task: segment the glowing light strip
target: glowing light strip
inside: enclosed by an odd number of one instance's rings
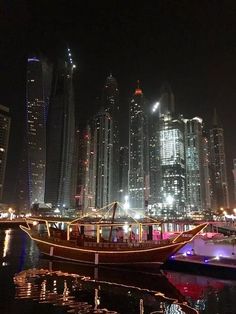
[[[40,62],[40,60],[34,57],[35,58],[28,58],[28,62]]]
[[[180,246],[179,248],[180,250],[181,246],[186,244],[188,242],[186,241],[182,242],[168,245],[164,245],[160,247],[145,249],[141,248],[140,250],[136,250],[116,251],[106,251],[92,250],[77,248],[72,247],[63,245],[60,245],[53,242],[44,241],[33,237],[27,229],[27,228],[21,225],[20,224],[20,228],[27,233],[30,238],[35,241],[38,242],[46,244],[50,246],[58,247],[76,251],[86,252],[90,253],[109,254],[123,254],[136,253],[149,252],[156,251],[167,248],[178,248],[176,247]]]

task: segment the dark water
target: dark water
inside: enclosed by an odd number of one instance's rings
[[[204,277],[166,271],[165,275],[130,272],[106,268],[97,269],[76,264],[56,261],[50,261],[41,257],[35,244],[20,229],[0,229],[0,314],[23,313],[21,314],[40,313],[78,313],[137,314],[166,313],[170,314],[197,313],[215,314],[219,313],[236,314],[236,281],[226,281]]]

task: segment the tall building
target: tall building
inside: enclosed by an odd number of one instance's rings
[[[176,116],[175,109],[174,96],[170,87],[168,84],[164,84],[161,89],[160,105],[159,110],[160,114],[158,131],[159,135],[159,194],[160,202],[159,206],[160,210],[160,214],[164,219],[181,218],[186,215],[186,175],[185,152],[185,139],[184,135],[185,128],[182,116]]]
[[[90,202],[90,204],[97,208],[101,208],[107,205],[113,201],[112,194],[112,179],[113,171],[112,167],[113,141],[113,121],[109,113],[103,110],[101,110],[94,118],[91,124],[91,143],[88,143],[90,147],[90,152],[88,152],[89,172],[87,173],[87,177],[86,181],[88,192],[87,197],[90,198],[87,202]]]
[[[156,103],[153,107],[154,108],[150,108],[150,112],[151,112],[148,117],[148,122],[149,144],[149,161],[150,183],[150,193],[149,204],[152,206],[157,207],[157,204],[161,202],[160,195],[160,153],[159,148],[160,150],[159,125],[159,120],[160,116],[159,107],[160,103]]]
[[[58,59],[57,63],[54,68],[51,95],[47,120],[47,132],[46,179],[45,202],[50,203],[54,206],[68,208],[74,207],[75,203],[76,185],[75,177],[77,170],[75,156],[75,110],[73,84],[73,73],[75,69],[71,55],[70,49],[68,48],[67,54],[64,58]]]
[[[35,203],[44,203],[45,183],[46,148],[46,118],[47,96],[47,91],[44,90],[47,73],[45,71],[44,61],[35,57],[28,59],[27,68],[27,82],[26,91],[27,111],[26,109],[27,117],[27,150],[28,172],[29,201],[31,205]]]
[[[160,104],[161,104],[159,109],[160,113],[161,116],[168,115],[174,116],[175,112],[175,98],[171,88],[168,82],[165,82],[162,86],[160,90],[160,92],[161,96],[159,100]]]
[[[129,120],[129,161],[128,184],[129,200],[131,208],[136,208],[144,210],[148,203],[149,195],[149,168],[148,161],[149,157],[148,150],[148,142],[147,121],[145,109],[145,101],[143,93],[139,86],[139,81],[138,84],[130,103]]]
[[[222,207],[227,209],[229,206],[229,201],[228,188],[226,168],[225,148],[224,145],[224,132],[223,128],[220,124],[215,109],[214,113],[212,126],[210,130],[210,150],[211,158],[212,176],[213,198],[213,202],[212,206],[214,210],[218,209]]]
[[[161,179],[160,190],[162,209],[162,217],[169,219],[181,218],[185,216],[186,212],[186,172],[185,157],[184,134],[184,123],[182,117],[174,118],[169,114],[160,116],[160,127],[159,131],[160,137],[160,181]]]
[[[84,212],[88,209],[95,206],[95,184],[94,175],[95,177],[94,168],[94,162],[93,139],[91,133],[91,128],[89,124],[88,124],[85,130],[79,134],[79,141],[78,145],[79,149],[78,160],[78,172],[77,187],[77,191],[76,195],[78,208]]]
[[[233,171],[234,185],[234,205],[236,205],[236,159],[233,159],[233,168],[232,173]]]
[[[8,149],[9,139],[10,129],[11,119],[9,114],[9,110],[6,106],[0,105],[0,199],[2,202],[4,186],[5,174],[7,159]]]
[[[119,135],[120,137],[119,125],[120,127],[119,118],[119,94],[118,85],[116,80],[111,74],[107,77],[103,91],[102,98],[102,106],[106,112],[108,112],[112,121],[112,156],[111,154],[112,162],[112,169],[111,180],[112,184],[111,189],[111,197],[113,201],[118,200],[119,196],[119,176],[117,175],[119,171],[119,158],[120,140]]]
[[[129,161],[129,157],[128,155],[129,151],[127,146],[122,146],[121,148],[120,146],[119,159],[120,157],[119,166],[119,190],[120,196],[118,200],[121,202],[124,202],[126,195],[128,195],[128,177]]]
[[[201,212],[204,208],[205,204],[204,200],[205,190],[204,172],[203,145],[203,136],[202,132],[203,126],[201,118],[196,117],[192,119],[185,119],[185,145],[186,167],[186,207],[189,213],[194,212]]]
[[[203,181],[204,186],[203,205],[203,209],[208,210],[212,208],[212,187],[211,172],[210,159],[209,140],[207,135],[204,131],[203,133],[202,144],[202,151],[203,157],[202,155],[203,165],[203,169],[204,183]]]

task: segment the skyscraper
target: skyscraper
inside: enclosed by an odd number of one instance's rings
[[[46,180],[45,201],[54,205],[55,206],[69,208],[74,205],[75,201],[74,197],[76,192],[75,179],[76,173],[75,169],[77,169],[75,161],[75,110],[74,103],[73,80],[73,74],[75,67],[71,55],[70,49],[68,49],[67,54],[64,58],[58,59],[57,63],[54,68],[51,95],[48,113],[47,124],[47,152],[46,175]]]
[[[199,211],[197,212],[201,212],[204,208],[204,199],[205,191],[204,176],[203,143],[203,138],[202,131],[203,127],[201,118],[196,117],[192,119],[184,119],[185,125],[185,144],[186,166],[186,206],[189,213]]]
[[[120,114],[119,109],[119,94],[118,85],[116,80],[111,74],[107,77],[103,91],[102,98],[102,106],[106,112],[108,112],[112,121],[112,144],[111,161],[112,169],[110,170],[111,174],[111,197],[113,201],[118,200],[119,182],[119,161],[120,137],[119,139],[120,134],[119,125],[120,127],[119,114]]]
[[[234,205],[236,205],[236,159],[233,159],[233,168],[232,173],[233,171],[234,185]]]
[[[145,101],[143,93],[139,86],[139,81],[138,84],[130,103],[129,122],[129,163],[128,184],[129,200],[131,208],[136,208],[144,210],[147,205],[149,196],[149,170],[148,161],[149,157],[148,150],[148,142],[147,121],[145,109]]]
[[[150,183],[150,197],[149,201],[150,205],[157,207],[157,203],[160,203],[161,199],[160,198],[160,149],[159,126],[160,113],[159,108],[160,104],[159,102],[155,104],[154,104],[153,108],[150,108],[150,112],[151,112],[148,116],[148,122],[149,144],[149,161]]]
[[[203,166],[204,180],[203,184],[204,184],[203,206],[203,209],[208,210],[212,208],[212,181],[211,174],[210,159],[209,140],[207,135],[205,131],[203,132],[202,145],[202,154],[203,154],[202,158]]]
[[[45,183],[45,175],[46,153],[46,115],[47,93],[44,89],[44,82],[46,81],[44,67],[43,65],[44,61],[35,57],[28,59],[27,68],[27,84],[26,89],[27,111],[26,109],[27,117],[27,150],[28,172],[29,201],[31,206],[34,203],[44,203]]]
[[[177,118],[173,118],[168,114],[160,117],[160,157],[161,189],[160,191],[162,207],[162,216],[166,218],[181,218],[185,215],[186,199],[186,179],[185,158],[184,135],[184,123],[182,117]]]
[[[2,201],[3,196],[4,184],[5,174],[7,159],[8,149],[9,139],[10,129],[11,119],[9,115],[9,110],[6,106],[0,105],[0,200]]]
[[[160,106],[159,132],[160,172],[160,192],[159,190],[162,217],[169,219],[170,218],[182,218],[186,213],[186,168],[185,159],[184,124],[182,116],[177,116],[174,111],[175,107],[173,94],[169,85],[165,83],[161,89]]]
[[[224,132],[223,128],[220,124],[215,109],[214,111],[212,127],[210,130],[210,150],[211,158],[212,176],[213,198],[213,202],[212,206],[214,210],[218,209],[222,207],[227,209],[229,206],[228,185],[227,181],[226,164],[225,154],[224,139]]]

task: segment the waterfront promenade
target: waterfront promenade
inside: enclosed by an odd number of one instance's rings
[[[15,219],[11,219],[13,220],[7,219],[0,219],[0,228],[1,226],[4,227],[9,227],[13,226],[12,227],[21,225],[25,225],[26,224],[24,218],[17,218]]]

